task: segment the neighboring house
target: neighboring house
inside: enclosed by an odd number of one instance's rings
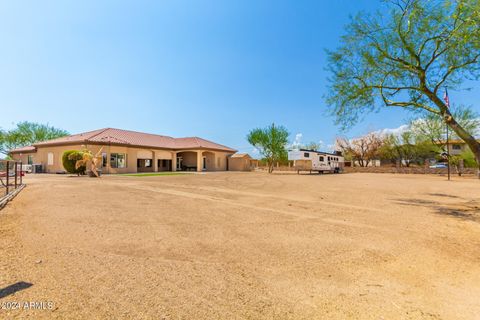
[[[462,140],[450,140],[449,143],[448,147],[450,155],[458,155],[466,151],[470,150],[470,149],[466,143]],[[479,141],[480,143],[480,140],[478,140]]]
[[[257,166],[258,168],[258,160],[253,159],[249,154],[243,153],[239,153],[231,156],[228,163],[229,163],[228,167],[229,171],[249,171],[254,170]]]
[[[68,150],[80,150],[86,148],[96,154],[101,150],[101,168],[104,173],[127,173],[173,171],[189,170],[200,171],[223,171],[228,169],[228,158],[237,151],[233,149],[198,137],[182,138],[174,138],[166,136],[110,128],[106,128],[37,143],[31,146],[15,149],[10,152],[11,157],[16,160],[20,160],[26,164],[41,164],[43,172],[52,173],[64,171],[62,160],[63,153]]]

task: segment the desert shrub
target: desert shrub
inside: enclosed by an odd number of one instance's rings
[[[461,153],[460,156],[464,161],[464,166],[468,168],[474,168],[478,167],[475,157],[472,151],[470,150],[468,150]]]
[[[80,175],[81,174],[85,174],[86,168],[86,166],[82,166],[77,169],[76,170],[76,165],[77,161],[83,159],[83,152],[75,150],[68,150],[70,151],[65,151],[62,157],[62,160],[63,166],[68,173]]]

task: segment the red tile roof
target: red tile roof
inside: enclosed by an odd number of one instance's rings
[[[12,152],[18,153],[25,152],[36,152],[36,148],[33,146],[26,146],[24,147],[18,148],[11,151]]]
[[[80,144],[105,144],[122,145],[142,147],[159,148],[176,150],[195,149],[209,149],[232,152],[237,151],[226,146],[209,141],[198,137],[180,138],[174,138],[166,136],[138,132],[111,128],[107,128],[98,130],[77,134],[51,140],[37,143],[32,146],[12,150],[13,153],[26,152],[25,148],[32,148],[28,151],[34,151],[35,147],[59,145]]]
[[[251,158],[251,156],[249,154],[245,153],[238,153],[233,155],[232,154],[232,158]]]

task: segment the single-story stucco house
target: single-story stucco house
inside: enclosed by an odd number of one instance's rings
[[[97,130],[68,136],[52,140],[37,143],[33,145],[13,150],[9,153],[13,159],[21,161],[25,164],[37,164],[42,165],[42,172],[53,173],[64,171],[62,160],[63,153],[68,150],[80,150],[86,148],[95,154],[100,152],[102,157],[101,165],[103,173],[127,173],[173,171],[189,170],[202,171],[223,171],[228,170],[228,158],[237,152],[233,149],[198,137],[178,138],[111,128]]]

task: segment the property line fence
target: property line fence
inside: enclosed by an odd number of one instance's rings
[[[22,162],[10,160],[0,160],[0,209],[4,207],[6,203],[16,195],[25,186],[23,182],[23,177]]]

